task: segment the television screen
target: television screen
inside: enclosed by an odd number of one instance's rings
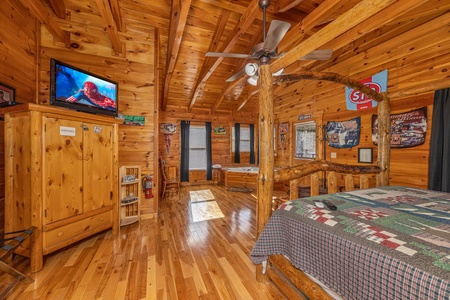
[[[118,83],[102,77],[69,65],[51,58],[51,99],[50,104],[86,112],[116,116],[118,112],[118,101],[117,97],[118,91]]]

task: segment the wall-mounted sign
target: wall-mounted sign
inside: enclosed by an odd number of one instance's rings
[[[347,121],[337,122],[332,121],[327,123],[327,128],[326,130],[328,145],[332,147],[339,148],[350,148],[358,145],[360,137],[360,117],[356,117],[358,118],[351,119]]]
[[[357,90],[347,87],[345,88],[346,94],[346,104],[348,110],[360,110],[369,109],[377,106],[377,102],[373,100],[366,95]],[[388,74],[388,70],[386,69],[379,73],[360,81],[360,82],[378,92],[384,92],[387,90]]]
[[[310,114],[303,114],[299,116],[298,119],[299,121],[308,119],[312,118],[312,115]]]
[[[390,118],[391,122],[391,148],[404,148],[417,146],[424,143],[427,129],[427,107],[422,107],[422,108],[399,114],[391,114]],[[378,119],[377,115],[372,115],[372,139],[374,144],[378,146]]]
[[[76,128],[72,127],[62,126],[60,126],[60,135],[63,136],[76,136]]]
[[[217,125],[215,125],[213,131],[215,135],[225,135],[227,134],[227,130],[226,130],[225,126]]]
[[[144,126],[145,124],[145,117],[141,116],[130,116],[124,115],[124,120],[123,124],[125,125],[136,126]]]
[[[166,134],[172,134],[176,133],[176,124],[170,123],[161,123],[160,126],[160,132]]]

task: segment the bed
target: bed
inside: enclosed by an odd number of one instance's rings
[[[330,288],[344,299],[450,299],[450,194],[408,187],[387,186],[299,199],[283,203],[273,214],[262,231],[251,253],[251,259],[256,264],[266,263],[270,256],[287,258],[293,266],[309,274]],[[336,211],[315,207],[313,200],[329,200],[338,207]],[[298,276],[290,275],[291,279]]]

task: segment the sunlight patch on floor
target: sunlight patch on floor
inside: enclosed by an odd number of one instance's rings
[[[221,218],[225,217],[221,210],[216,201],[206,201],[202,202],[195,202],[190,204],[191,208],[192,217],[192,221],[195,222],[203,221],[208,220],[220,218]]]
[[[211,191],[208,189],[206,190],[204,190],[190,191],[190,201],[193,202],[198,202],[205,201],[214,200],[215,198]]]

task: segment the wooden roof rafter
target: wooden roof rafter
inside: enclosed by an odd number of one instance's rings
[[[226,93],[237,85],[243,83],[241,82],[245,80],[245,76],[241,76],[241,77],[237,79],[232,82],[226,82],[224,86],[220,95],[217,100],[214,104],[212,109],[212,113],[214,113],[218,108],[222,102]],[[263,24],[261,23],[257,30],[258,34],[255,34],[252,40],[249,45],[251,46],[256,44],[262,41],[262,36]],[[234,71],[234,75],[235,74],[245,67],[246,63],[247,65],[247,60],[243,59],[241,62],[236,68]]]
[[[276,4],[275,8],[275,12],[280,13],[281,13],[285,12],[294,7],[300,3],[304,1],[302,0],[293,0],[295,1],[289,0],[279,0]]]
[[[117,54],[122,54],[125,52],[123,48],[125,44],[121,42],[119,37],[118,30],[111,8],[109,0],[96,0],[97,5],[105,25],[106,30],[111,40],[112,45],[114,50]]]
[[[259,0],[252,0],[248,7],[246,11],[242,16],[239,21],[234,28],[227,40],[222,46],[219,52],[227,52],[231,51],[240,38],[248,29],[256,18],[260,11],[259,5],[258,4]],[[205,68],[204,71],[199,77],[195,85],[195,89],[188,106],[188,110],[191,111],[194,105],[197,98],[201,93],[207,81],[212,74],[220,64],[224,58],[222,57],[218,57],[211,60],[213,62]]]
[[[70,43],[70,33],[62,29],[53,19],[42,3],[42,2],[34,0],[20,0],[21,3],[30,10],[31,13],[36,17],[39,22],[41,22],[52,35],[56,42],[64,43],[65,47],[69,47]]]
[[[66,15],[66,6],[63,0],[50,0],[50,3],[56,16],[62,19],[65,19]]]
[[[109,0],[110,5],[113,17],[118,31],[121,32],[123,31],[123,25],[122,18],[120,10],[119,0]]]
[[[181,43],[184,32],[189,11],[191,3],[191,0],[173,0],[172,3],[170,24],[168,42],[168,47],[166,68],[163,91],[163,96],[161,108],[164,112],[166,109],[168,96],[170,83],[175,67],[176,61],[177,61]]]

